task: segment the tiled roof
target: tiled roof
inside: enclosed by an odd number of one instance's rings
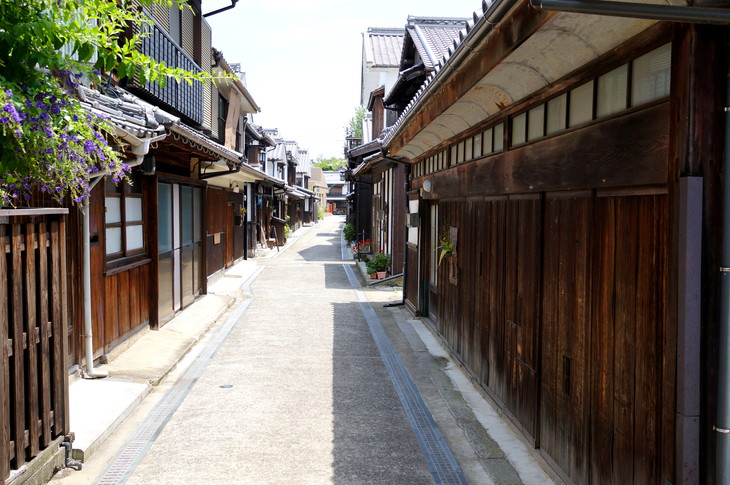
[[[490,28],[500,20],[510,5],[514,4],[517,0],[483,0],[481,12],[476,11],[449,47],[447,53],[438,61],[433,70],[410,101],[394,124],[386,129],[383,135],[383,146],[388,146],[407,120],[412,116],[419,102],[435,83],[434,81],[440,77],[440,73],[444,72],[443,68],[450,63],[457,53],[464,49],[465,40],[480,30]]]
[[[297,173],[302,173],[308,176],[312,176],[311,175],[312,164],[310,159],[308,150],[303,149],[299,149],[297,154],[298,162]]]
[[[386,28],[370,27],[364,35],[365,61],[372,67],[398,67],[400,62],[404,33],[403,28]]]
[[[409,16],[406,28],[427,69],[432,70],[443,57],[448,55],[449,48],[459,39],[459,32],[465,28],[468,20],[467,18],[445,18],[417,17]]]
[[[164,132],[164,128],[161,124],[162,119],[158,119],[153,111],[142,105],[120,96],[121,92],[110,91],[114,96],[109,96],[84,86],[79,86],[78,90],[82,105],[91,112],[106,118],[114,125],[138,137],[152,136]],[[169,115],[173,119],[178,119]]]

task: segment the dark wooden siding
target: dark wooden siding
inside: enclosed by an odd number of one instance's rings
[[[104,279],[104,325],[103,332],[99,332],[103,337],[103,349],[108,350],[116,344],[118,339],[122,338],[130,332],[139,326],[149,324],[150,320],[150,313],[149,294],[151,290],[149,282],[151,265],[146,262],[145,264],[114,273],[107,274]]]
[[[620,483],[633,484],[660,483],[660,451],[673,442],[673,436],[662,435],[660,428],[662,408],[674,404],[663,401],[662,375],[665,356],[661,352],[667,312],[667,257],[668,197],[660,195],[654,196],[595,199],[595,234],[593,276],[593,308],[591,349],[594,378],[591,383],[592,411],[596,417],[591,420],[592,483]]]
[[[459,235],[455,253],[438,267],[438,284],[428,291],[429,316],[452,350],[525,435],[569,484],[637,484],[673,481],[674,428],[666,417],[677,413],[673,391],[674,347],[667,344],[673,328],[669,298],[670,182],[667,169],[669,112],[667,102],[562,135],[434,174],[434,199],[424,203],[439,206],[439,235],[453,226]],[[429,258],[422,253],[420,278],[427,282]],[[428,231],[428,217],[424,217],[423,231]]]
[[[404,247],[406,234],[405,225],[405,217],[407,210],[406,204],[404,196],[406,183],[405,174],[405,166],[399,164],[393,171],[393,193],[392,197],[393,209],[393,215],[391,223],[392,237],[392,246],[391,250],[392,260],[391,274],[399,274],[403,272],[404,252]]]
[[[572,483],[588,483],[588,374],[589,306],[587,302],[589,289],[588,284],[589,245],[588,226],[590,217],[591,199],[589,194],[548,195],[545,205],[545,230],[543,282],[542,374],[540,415],[541,421],[539,441],[542,452],[562,470]]]
[[[664,370],[663,337],[667,323],[667,276],[668,198],[667,194],[602,195],[592,190],[439,202],[440,225],[458,228],[456,254],[439,265],[435,325],[453,351],[525,434],[569,483],[618,484],[660,483],[661,454],[666,447],[673,447],[673,438],[659,428],[664,407],[676,405],[663,397],[662,374]]]
[[[226,220],[227,213],[228,193],[226,190],[209,187],[207,189],[206,220],[206,276],[209,276],[225,267],[227,237],[226,236],[228,230]]]

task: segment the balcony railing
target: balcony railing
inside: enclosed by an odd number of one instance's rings
[[[133,86],[137,93],[162,103],[176,111],[196,124],[203,124],[203,85],[199,82],[195,82],[191,85],[186,82],[176,82],[172,79],[163,89],[155,82],[151,82],[141,85],[135,80]],[[165,62],[166,66],[177,67],[194,72],[202,71],[201,67],[184,51],[178,46],[166,32],[155,24],[151,24],[140,27],[147,32],[142,41],[141,52],[160,62]]]

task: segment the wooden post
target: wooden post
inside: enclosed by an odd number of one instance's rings
[[[41,372],[41,384],[42,388],[40,393],[42,426],[41,433],[41,443],[43,447],[48,446],[52,440],[51,433],[51,394],[52,382],[50,361],[51,357],[49,342],[51,335],[49,316],[48,281],[48,245],[47,224],[44,222],[39,225],[38,238],[39,255],[38,268],[38,288],[40,299],[39,309]],[[0,274],[3,274],[2,268],[0,268]],[[2,314],[0,309],[0,319]]]
[[[4,481],[8,477],[10,468],[10,454],[9,450],[10,442],[10,413],[9,390],[9,368],[8,343],[8,326],[10,321],[8,317],[8,286],[5,242],[6,224],[0,224],[0,322],[0,481]]]
[[[52,337],[52,378],[55,383],[61,382],[66,374],[63,337],[65,333],[62,308],[61,281],[66,279],[62,274],[60,259],[63,257],[60,248],[60,230],[58,221],[52,221],[50,229],[51,243],[51,262],[52,270],[51,283],[52,301],[51,305]],[[63,421],[65,416],[64,391],[61,386],[55,385],[53,395],[53,433],[54,437],[63,434],[65,426]]]
[[[60,374],[60,378],[55,381],[57,386],[61,388],[61,406],[63,411],[62,416],[56,416],[56,419],[64,419],[60,428],[63,435],[70,433],[69,396],[69,391],[68,374],[66,370],[66,366],[68,350],[68,325],[69,321],[67,300],[67,267],[66,229],[64,216],[57,216],[59,219],[59,226],[60,246],[59,253],[61,276],[61,283],[60,294],[62,323],[60,336],[61,340],[61,353],[56,364],[59,369]]]
[[[38,334],[37,314],[36,279],[35,234],[36,225],[28,222],[25,226],[25,252],[26,256],[24,269],[25,289],[25,331],[27,343],[27,379],[26,394],[28,418],[27,424],[29,439],[29,451],[31,458],[39,454],[39,431],[38,422],[39,418],[38,407],[38,393],[39,389],[37,347],[36,341]]]
[[[11,250],[12,254],[12,287],[13,357],[14,379],[13,383],[14,391],[14,420],[13,424],[15,433],[15,468],[20,468],[25,462],[25,399],[24,351],[25,335],[23,331],[23,308],[22,301],[23,297],[22,286],[22,245],[21,224],[13,223],[12,228]]]

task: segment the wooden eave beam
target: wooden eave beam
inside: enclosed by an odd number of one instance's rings
[[[528,2],[521,3],[501,21],[495,27],[472,51],[465,60],[448,79],[442,80],[442,85],[431,95],[427,101],[409,121],[405,127],[393,140],[390,145],[390,153],[396,153],[410,142],[414,137],[463,96],[483,78],[528,39],[557,13],[538,11],[531,7]]]

